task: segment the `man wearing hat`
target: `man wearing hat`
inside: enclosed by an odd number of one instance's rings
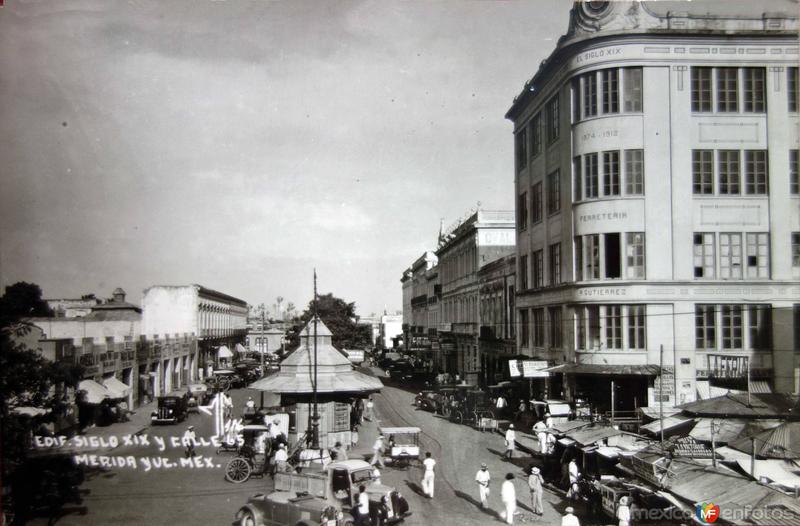
[[[480,469],[475,476],[475,480],[478,485],[481,504],[483,508],[487,508],[487,500],[490,493],[489,485],[490,483],[491,477],[486,463],[482,463]]]
[[[384,440],[384,435],[379,435],[374,443],[373,448],[373,456],[370,462],[371,467],[377,464],[382,468],[386,468],[382,459],[383,448],[384,446],[383,442]]]
[[[513,456],[513,452],[515,448],[515,432],[513,424],[510,423],[505,435],[505,443],[506,447],[505,456],[506,459],[511,459]]]
[[[630,500],[628,496],[623,496],[620,500],[616,516],[618,520],[618,526],[630,526],[631,516],[629,505]]]
[[[516,509],[516,490],[513,482],[514,476],[512,473],[507,473],[504,481],[501,487],[501,499],[504,505],[504,510],[501,514],[507,524],[513,524],[513,520]]]
[[[570,506],[565,509],[565,515],[562,517],[561,526],[580,526],[580,523],[578,519],[574,514],[574,508]]]
[[[528,483],[531,494],[532,506],[533,513],[540,515],[543,515],[543,505],[542,501],[543,491],[543,479],[540,473],[540,469],[537,467],[533,467],[528,479]]]
[[[186,431],[183,436],[183,442],[186,447],[185,455],[187,459],[188,458],[196,456],[196,454],[194,450],[196,441],[196,436],[193,425],[189,425]]]
[[[274,467],[274,472],[287,472],[288,455],[285,444],[280,443],[273,457]]]

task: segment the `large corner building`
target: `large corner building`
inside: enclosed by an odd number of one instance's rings
[[[800,313],[800,196],[798,190],[798,44],[797,4],[788,0],[764,2],[581,2],[573,5],[568,31],[515,100],[505,116],[514,123],[517,215],[517,339],[522,353],[551,363],[550,396],[591,398],[600,410],[626,411],[642,406],[688,402],[706,394],[711,386],[798,393],[800,374],[798,355],[798,317]]]

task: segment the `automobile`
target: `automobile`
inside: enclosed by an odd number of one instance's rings
[[[414,376],[414,367],[410,362],[403,360],[394,362],[385,369],[386,374],[391,378],[395,380],[411,380]]]
[[[212,372],[212,375],[206,379],[206,384],[217,389],[221,389],[225,390],[231,388],[237,388],[244,387],[245,383],[244,379],[236,373],[236,371],[229,369],[220,369]]]
[[[554,424],[563,423],[569,421],[571,414],[571,407],[568,401],[556,399],[545,399],[543,400],[530,400],[529,406],[534,411],[536,420],[544,420],[546,412],[550,414]]]
[[[355,523],[352,511],[357,505],[359,486],[363,484],[369,497],[369,506],[372,524],[377,524],[377,513],[379,504],[383,496],[387,496],[390,508],[389,524],[397,523],[411,514],[407,501],[396,489],[373,480],[373,468],[364,460],[333,461],[322,469],[306,468],[300,473],[276,473],[274,483],[275,491],[268,494],[259,493],[253,496],[236,512],[234,524],[241,526],[296,526],[300,525],[351,526]]]
[[[419,460],[420,452],[419,439],[421,432],[420,427],[380,427],[379,433],[387,437],[387,456],[394,467],[408,467],[411,463]]]
[[[189,396],[187,403],[187,411],[199,412],[198,407],[202,405],[208,405],[212,396],[206,384],[200,383],[190,384],[187,389]]]
[[[156,424],[175,424],[184,420],[188,415],[189,393],[185,391],[175,391],[158,397],[157,402],[157,409],[151,413],[151,423]]]
[[[436,391],[430,390],[423,390],[417,394],[414,400],[414,405],[423,410],[431,412],[436,412]]]

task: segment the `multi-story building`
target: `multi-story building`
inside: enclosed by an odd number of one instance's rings
[[[516,266],[516,255],[509,255],[484,266],[478,271],[480,320],[479,333],[479,351],[481,363],[481,374],[479,380],[481,385],[492,385],[509,378],[508,360],[517,356],[515,312],[515,304],[516,288],[515,284]]]
[[[389,349],[393,348],[393,342],[398,335],[402,335],[402,315],[398,314],[392,315],[384,313],[380,318],[380,329],[378,338],[381,346],[384,348]]]
[[[143,312],[142,323],[143,333],[158,341],[161,336],[167,343],[172,336],[191,335],[197,339],[196,352],[181,352],[164,359],[159,375],[161,385],[166,392],[174,385],[180,385],[184,377],[194,381],[196,375],[202,380],[208,368],[216,363],[217,352],[221,347],[233,348],[246,342],[248,306],[245,301],[195,284],[183,286],[153,286],[145,289],[142,301]]]
[[[800,375],[797,340],[800,288],[800,196],[798,192],[798,31],[795,2],[775,1],[743,4],[682,2],[591,1],[574,4],[568,30],[505,115],[514,123],[517,211],[517,301],[520,349],[560,365],[554,368],[567,396],[588,395],[600,408],[625,410],[662,401],[669,404],[691,401],[711,383],[726,383],[731,387],[797,392]]]
[[[439,308],[439,301],[441,294],[436,255],[430,251],[426,251],[412,264],[410,277],[412,296],[410,301],[412,314],[409,335],[408,350],[414,353],[418,359],[428,362],[432,365],[434,360],[438,355],[438,348],[439,344],[437,336]]]
[[[481,364],[478,347],[478,329],[480,320],[478,271],[486,264],[515,252],[514,235],[514,213],[509,211],[492,211],[478,210],[442,237],[436,253],[438,260],[438,278],[441,284],[439,336],[442,354],[444,371],[456,374],[471,384],[478,384]]]

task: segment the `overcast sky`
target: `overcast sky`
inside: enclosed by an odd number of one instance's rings
[[[301,307],[312,297],[312,268],[317,267],[320,289],[357,303],[359,314],[401,309],[401,274],[417,256],[434,247],[441,217],[447,226],[473,208],[508,209],[513,208],[512,126],[502,115],[568,26],[569,0],[455,2],[325,1],[32,1],[6,0],[0,14],[0,272],[3,286],[22,280],[40,283],[46,297],[75,297],[92,292],[105,297],[120,285],[137,304],[149,285],[198,283],[258,304],[281,296]]]

